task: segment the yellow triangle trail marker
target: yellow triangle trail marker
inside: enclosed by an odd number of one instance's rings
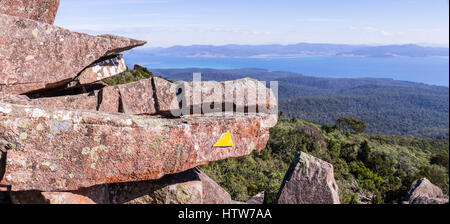
[[[229,131],[226,132],[226,133],[222,135],[218,141],[214,146],[215,147],[230,147],[234,146],[231,135]]]

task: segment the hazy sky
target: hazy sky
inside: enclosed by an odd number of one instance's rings
[[[206,44],[220,45],[225,44],[284,44],[304,42],[321,43],[380,44],[422,43],[437,44],[448,44],[449,34],[449,0],[298,0],[62,0],[55,24],[76,31],[87,32],[93,34],[110,33],[148,40],[148,47],[179,45]]]

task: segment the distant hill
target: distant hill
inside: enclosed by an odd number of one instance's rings
[[[444,47],[428,47],[411,44],[405,45],[393,45],[379,46],[357,45],[333,44],[321,44],[299,43],[300,44],[282,45],[225,45],[221,46],[205,45],[176,46],[165,48],[143,48],[134,50],[133,54],[152,56],[194,57],[289,57],[312,56],[347,56],[370,57],[392,57],[396,56],[413,57],[440,56],[449,56],[449,49]]]
[[[154,74],[173,80],[191,80],[193,72],[202,72],[202,80],[215,80],[219,81],[239,79],[245,77],[251,77],[263,81],[270,81],[275,80],[279,81],[279,99],[280,109],[285,115],[292,116],[322,124],[333,125],[336,120],[341,117],[350,117],[362,120],[368,124],[367,133],[391,135],[406,135],[418,137],[449,138],[449,88],[389,79],[375,79],[371,78],[357,79],[351,79],[323,78],[304,76],[300,74],[260,69],[240,69],[222,70],[193,68],[191,69],[155,69],[151,70]]]

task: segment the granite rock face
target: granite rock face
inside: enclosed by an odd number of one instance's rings
[[[153,88],[151,79],[146,79],[140,81],[118,86],[116,87],[120,94],[122,106],[123,113],[128,114],[147,114],[152,115],[156,113],[155,104],[153,96]]]
[[[444,195],[441,189],[435,185],[431,183],[428,179],[422,178],[414,181],[409,191],[405,201],[406,204],[446,204],[449,200],[448,196]]]
[[[135,47],[144,45],[146,42],[132,39],[109,35],[93,36],[86,34],[73,32],[59,27],[11,16],[0,14],[0,92],[12,94],[21,94],[43,89],[47,89],[61,86],[70,82],[82,71],[87,67],[101,58],[117,54],[123,51],[131,49]]]
[[[169,119],[119,114],[108,114],[88,111],[45,109],[37,107],[0,103],[0,139],[8,144],[6,170],[0,185],[10,185],[13,191],[37,190],[42,191],[62,191],[75,190],[100,184],[158,179],[167,174],[177,173],[210,162],[227,158],[244,156],[249,154],[254,150],[264,149],[269,137],[269,128],[275,125],[277,120],[276,115],[260,114],[223,117],[210,114],[203,116]],[[221,135],[227,131],[231,132],[234,143],[234,147],[213,147]]]
[[[289,169],[286,174],[279,192],[277,196],[276,203],[281,204],[339,204],[338,188],[334,178],[333,166],[328,163],[302,152],[296,155]]]
[[[155,107],[159,114],[165,114],[167,115],[172,114],[173,111],[179,111],[180,107],[179,102],[177,95],[177,85],[166,80],[158,77],[153,77],[152,79],[154,88],[155,100],[156,104]]]
[[[59,7],[60,0],[0,0],[0,14],[5,14],[18,17],[25,19],[35,20],[36,21],[51,24],[53,24]]]

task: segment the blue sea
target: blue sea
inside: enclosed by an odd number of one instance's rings
[[[376,78],[391,78],[397,80],[402,80],[444,86],[449,86],[449,57],[394,57],[386,58],[364,57],[310,57],[288,58],[199,58],[177,57],[158,57],[140,56],[131,54],[126,56],[127,64],[131,65],[138,64],[145,66],[150,69],[171,68],[191,68],[195,67],[200,68],[226,69],[249,68],[259,68],[277,71],[286,71],[298,73],[309,76],[340,78],[363,78],[367,77]]]

